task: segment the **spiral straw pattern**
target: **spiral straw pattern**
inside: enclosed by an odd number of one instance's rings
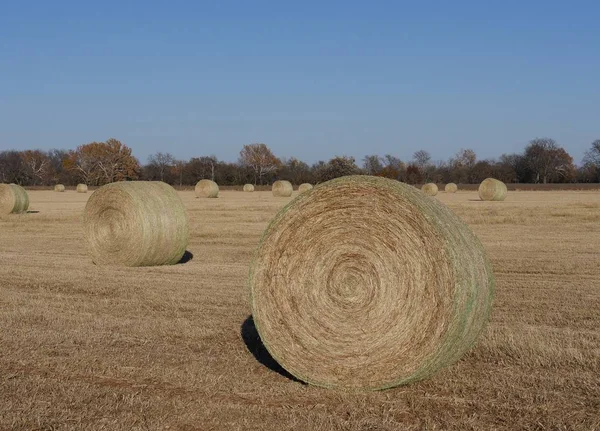
[[[488,319],[493,295],[493,274],[482,245],[468,227],[444,205],[427,197],[411,186],[383,178],[363,176],[349,176],[326,182],[299,196],[278,213],[265,232],[251,266],[249,280],[253,318],[263,343],[274,358],[291,374],[308,383],[345,390],[372,390],[383,389],[425,378],[459,359],[474,343]]]
[[[29,207],[29,198],[27,193],[23,187],[15,184],[0,184],[0,214],[23,213],[27,211]]]
[[[457,192],[458,188],[458,186],[454,183],[449,183],[445,185],[445,189],[444,189],[446,193],[453,193]]]
[[[272,186],[272,190],[273,196],[278,197],[290,197],[293,192],[293,188],[292,184],[288,181],[283,180],[279,180],[274,182]]]
[[[245,184],[243,188],[243,191],[246,192],[253,192],[254,190],[254,185],[250,184]]]
[[[506,199],[507,193],[507,187],[503,182],[493,178],[487,178],[479,185],[478,191],[480,198],[485,201],[502,201]]]
[[[100,265],[139,266],[169,265],[179,262],[184,254],[189,240],[188,220],[184,206],[176,191],[166,183],[156,182],[137,181],[111,183],[100,188],[91,195],[84,210],[84,234],[93,262]]]
[[[300,185],[298,189],[299,192],[302,193],[309,190],[313,189],[313,185],[309,183],[304,183]]]
[[[88,186],[85,184],[78,184],[76,190],[79,193],[87,193],[88,189]]]
[[[195,187],[195,193],[197,197],[212,198],[217,198],[219,193],[219,188],[216,182],[207,179],[203,179],[198,182]]]
[[[57,192],[65,192],[65,186],[61,184],[57,184],[56,186],[55,184],[54,191]]]
[[[423,185],[421,189],[426,195],[431,196],[436,196],[438,193],[438,188],[436,184],[434,183],[428,183]]]

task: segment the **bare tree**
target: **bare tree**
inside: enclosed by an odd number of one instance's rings
[[[39,150],[25,150],[21,155],[27,176],[31,179],[31,184],[36,185],[38,179],[41,184],[46,178],[50,169],[50,159],[46,154]]]
[[[17,151],[11,150],[13,151],[6,151],[0,152],[0,182],[7,183],[15,183],[20,184],[23,182],[25,175],[25,166],[21,154]]]
[[[197,158],[193,158],[189,161],[188,166],[188,170],[191,174],[195,181],[202,179],[208,179],[215,180],[216,168],[218,164],[218,159],[214,156],[205,156]]]
[[[534,175],[534,181],[537,183],[542,182],[545,184],[557,178],[566,178],[572,175],[575,170],[572,158],[569,154],[552,139],[548,138],[536,138],[531,141],[525,150],[524,156],[527,163]]]
[[[413,165],[418,168],[425,181],[429,181],[431,178],[432,170],[433,166],[431,162],[431,156],[428,151],[423,150],[419,150],[413,154]]]
[[[470,149],[463,149],[461,148],[450,160],[451,177],[453,181],[460,183],[473,183],[473,169],[477,161],[476,153]]]
[[[368,155],[363,158],[363,169],[367,175],[378,175],[383,171],[383,166],[381,158],[377,155]]]
[[[148,165],[156,170],[158,174],[160,181],[165,181],[165,174],[171,171],[176,162],[175,158],[169,153],[159,152],[155,154],[148,157]]]
[[[600,140],[595,140],[592,144],[590,149],[585,152],[584,157],[582,161],[584,166],[587,165],[592,165],[599,169],[600,169]]]
[[[431,165],[431,156],[428,151],[423,150],[419,150],[413,154],[413,163],[423,171],[429,166]]]
[[[263,177],[267,174],[274,172],[278,169],[282,162],[278,158],[274,156],[270,149],[263,143],[253,143],[255,144],[244,145],[244,146],[240,153],[240,165],[250,167],[254,172],[254,184],[258,181],[262,184]]]
[[[172,170],[176,177],[177,177],[179,186],[183,186],[183,178],[185,170],[186,164],[186,162],[182,160],[176,160],[174,163]]]

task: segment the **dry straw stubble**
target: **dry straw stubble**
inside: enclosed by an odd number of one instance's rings
[[[254,185],[250,184],[245,184],[243,188],[243,191],[246,192],[254,192]]]
[[[217,198],[219,193],[219,188],[216,182],[207,179],[203,179],[198,182],[195,187],[195,193],[197,197],[212,198]]]
[[[29,198],[27,193],[23,187],[15,184],[0,184],[0,214],[23,213],[27,211],[29,207]]]
[[[147,266],[175,264],[180,261],[186,250],[189,239],[189,228],[185,208],[176,191],[168,184],[161,182],[136,181],[111,183],[96,190],[89,199],[84,212],[84,233],[90,255],[94,263],[102,265],[135,266]]]
[[[65,192],[65,186],[61,184],[57,184],[56,186],[55,184],[54,191],[57,192]]]
[[[446,184],[444,189],[446,193],[453,193],[457,192],[458,188],[458,186],[454,183],[449,183],[447,184]]]
[[[290,197],[293,192],[293,188],[292,184],[288,181],[284,180],[279,180],[274,182],[272,186],[272,190],[273,196],[278,197]]]
[[[309,190],[313,189],[313,185],[309,183],[304,183],[300,185],[298,189],[299,192],[302,193]]]
[[[507,187],[503,182],[493,178],[487,178],[479,185],[478,191],[480,198],[485,201],[502,201],[506,199],[507,193]]]
[[[443,367],[456,361],[472,346],[488,319],[493,295],[493,274],[482,245],[466,224],[440,202],[429,199],[411,186],[388,179],[364,176],[349,176],[324,183],[299,196],[278,213],[265,232],[251,266],[249,280],[253,318],[263,343],[274,358],[289,372],[301,380],[320,386],[351,390],[388,388],[428,377]]]
[[[436,196],[438,193],[438,188],[436,184],[434,183],[428,183],[423,185],[421,189],[426,195],[431,196]]]

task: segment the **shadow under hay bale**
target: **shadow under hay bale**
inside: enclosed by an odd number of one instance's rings
[[[248,316],[241,326],[240,334],[249,352],[254,356],[257,361],[271,370],[291,380],[305,384],[289,373],[282,367],[275,360],[269,353],[262,342],[255,326],[252,316]]]
[[[194,256],[191,252],[186,250],[179,262],[176,264],[185,264],[193,260]]]

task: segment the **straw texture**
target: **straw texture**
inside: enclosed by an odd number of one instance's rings
[[[313,185],[309,183],[304,183],[300,185],[298,189],[299,192],[302,193],[309,190],[313,189]]]
[[[438,194],[438,188],[436,184],[434,183],[428,183],[423,185],[421,189],[426,195],[430,196],[434,196]]]
[[[26,212],[29,207],[29,198],[27,193],[23,187],[15,184],[0,184],[0,214],[21,213]]]
[[[485,201],[502,201],[506,199],[507,193],[507,188],[505,184],[501,181],[497,180],[493,178],[487,178],[479,185],[478,191],[480,198]]]
[[[61,184],[57,184],[56,186],[55,184],[54,191],[57,192],[65,192],[65,186]]]
[[[274,182],[272,186],[272,190],[273,196],[278,197],[290,197],[293,192],[293,188],[292,184],[288,181],[283,180],[279,180]]]
[[[254,190],[254,185],[250,184],[245,184],[243,188],[243,191],[246,192],[253,192]]]
[[[119,182],[106,185],[95,191],[89,199],[84,212],[84,233],[90,255],[94,263],[101,265],[138,266],[169,265],[180,261],[186,250],[189,238],[189,231],[187,217],[183,203],[175,190],[166,183],[140,181],[136,182]]]
[[[474,343],[488,319],[493,295],[493,274],[481,243],[466,225],[444,205],[406,184],[383,178],[364,176],[349,176],[326,182],[299,196],[278,213],[265,232],[251,266],[249,280],[253,318],[261,338],[271,355],[291,374],[308,383],[345,390],[372,390],[383,389],[425,378],[459,359]]]
[[[195,193],[197,197],[212,198],[217,198],[219,193],[219,188],[216,182],[207,179],[203,179],[198,182],[195,187]]]
[[[446,193],[453,193],[457,192],[458,188],[458,186],[454,183],[449,183],[445,185],[445,189],[444,189]]]
[[[76,190],[79,193],[87,193],[88,189],[88,186],[85,184],[78,184]]]

